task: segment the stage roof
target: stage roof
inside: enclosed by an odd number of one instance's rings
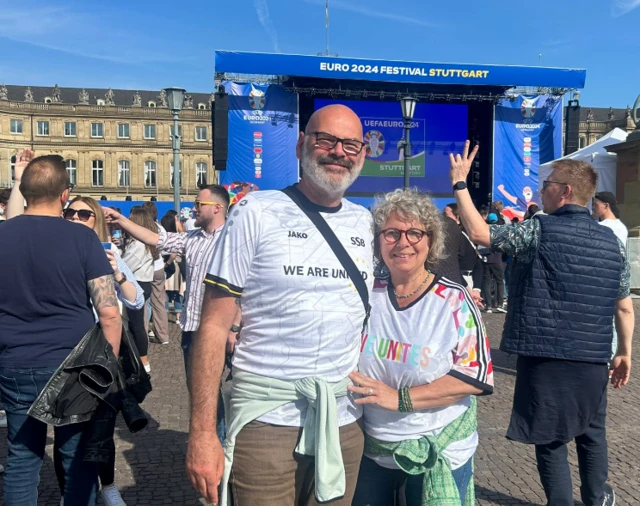
[[[275,76],[292,76],[402,83],[424,84],[516,87],[520,86],[577,89],[584,88],[586,77],[586,69],[573,69],[500,65],[436,63],[377,60],[336,57],[226,51],[215,51],[215,73]]]

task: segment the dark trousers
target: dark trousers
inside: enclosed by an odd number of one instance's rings
[[[129,329],[136,345],[140,356],[145,358],[148,354],[148,347],[149,345],[147,332],[145,328],[145,312],[144,307],[139,310],[134,310],[128,309],[127,314],[129,321]],[[145,306],[151,295],[152,289],[152,282],[139,282],[138,283],[144,292]]]
[[[607,395],[605,391],[597,413],[583,434],[575,438],[581,482],[581,499],[585,506],[600,506],[604,498],[604,486],[608,477],[608,462],[606,432],[605,428],[607,401]],[[568,453],[567,444],[562,442],[554,442],[549,444],[535,446],[538,470],[549,506],[574,506],[571,476],[568,460]]]
[[[484,299],[487,307],[499,307],[503,305],[504,299],[504,265],[501,263],[484,263],[484,270],[483,283]],[[493,303],[492,290],[492,283],[495,282],[495,304]]]
[[[424,475],[410,475],[399,469],[392,469],[384,468],[368,457],[362,456],[356,490],[352,506],[393,506],[399,504],[405,504],[409,506],[421,506],[422,502],[423,481]],[[460,495],[461,505],[465,503],[468,486],[473,477],[473,469],[472,458],[463,465],[452,472],[453,477]],[[404,500],[398,497],[404,485]]]
[[[36,506],[38,501],[38,492],[39,476],[46,445],[47,425],[27,415],[28,410],[57,368],[10,369],[3,367],[0,371],[0,390],[3,404],[6,410],[8,426],[8,452],[7,467],[4,477],[4,504],[8,506]],[[60,465],[65,478],[64,497],[65,505],[74,506],[94,506],[96,498],[98,479],[98,464],[84,461],[85,445],[89,422],[58,427],[54,428],[54,443],[60,453]]]

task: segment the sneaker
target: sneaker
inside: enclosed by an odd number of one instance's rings
[[[153,330],[149,330],[148,333],[148,337],[151,338],[156,338],[155,334]]]
[[[613,506],[616,504],[614,491],[610,484],[606,483],[605,482],[604,489],[604,498],[602,504],[602,506]]]
[[[505,313],[506,315],[507,311],[504,307],[498,307],[494,309],[496,310],[494,311],[501,313]]]
[[[115,485],[111,485],[104,487],[102,487],[101,494],[103,502],[106,506],[126,506],[126,504],[121,497],[120,493]]]
[[[492,308],[487,308],[483,311],[486,313],[491,314],[493,312]]]
[[[6,411],[4,410],[0,410],[0,427],[7,427],[7,420]]]

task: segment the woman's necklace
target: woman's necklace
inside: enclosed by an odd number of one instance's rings
[[[421,290],[427,282],[431,274],[431,273],[428,269],[427,271],[427,275],[423,282],[419,285],[417,289],[410,293],[405,295],[399,295],[396,291],[394,287],[394,291],[393,289],[394,294],[397,299],[406,299],[411,297],[421,291]]]

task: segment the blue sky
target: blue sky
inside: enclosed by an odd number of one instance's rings
[[[210,92],[213,88],[213,53],[215,49],[312,54],[325,51],[324,0],[218,0],[206,2],[155,0],[110,0],[105,2],[33,0],[0,0],[0,82],[48,86],[105,87],[154,90],[169,86],[181,86],[191,91]],[[330,0],[330,50],[343,56],[417,61],[538,65],[587,69],[587,83],[581,99],[581,105],[627,107],[640,92],[640,68],[637,64],[640,47],[637,31],[640,24],[640,0],[540,0],[526,4],[505,0],[451,0],[440,2],[420,0]]]

